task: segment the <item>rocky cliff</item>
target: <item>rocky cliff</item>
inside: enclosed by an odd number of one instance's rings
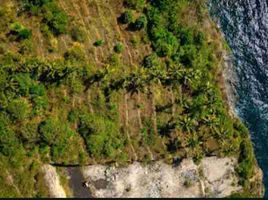
[[[238,179],[235,172],[235,167],[237,163],[236,159],[232,158],[227,158],[207,157],[202,160],[200,164],[196,164],[190,159],[186,159],[175,166],[168,165],[160,161],[144,165],[140,163],[136,162],[126,167],[116,167],[100,165],[94,165],[83,168],[83,173],[86,181],[91,193],[94,197],[226,197],[235,192],[239,192],[242,188],[238,184]]]
[[[53,166],[46,164],[47,165],[43,165],[42,169],[44,173],[44,177],[50,194],[50,197],[55,198],[65,198],[66,196],[66,194],[63,188],[60,183],[59,177],[56,170]]]

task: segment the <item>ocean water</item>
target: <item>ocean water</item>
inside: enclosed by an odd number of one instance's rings
[[[264,173],[264,182],[266,191],[268,191],[268,0],[209,0],[209,5],[211,14],[217,21],[232,51],[234,58],[234,69],[239,80],[235,86],[238,97],[235,107],[237,113],[246,124],[250,130],[253,143],[255,148],[255,152],[258,162]],[[265,198],[268,198],[268,192],[266,192]]]

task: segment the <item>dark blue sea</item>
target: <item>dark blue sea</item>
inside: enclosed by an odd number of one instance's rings
[[[266,191],[268,191],[268,0],[210,0],[209,6],[211,14],[218,23],[232,51],[234,59],[234,69],[238,77],[238,81],[235,86],[238,99],[235,106],[236,112],[247,125],[250,130],[255,149],[255,153],[257,157],[258,162],[264,173],[264,180]],[[266,192],[266,198],[268,198],[268,192]]]

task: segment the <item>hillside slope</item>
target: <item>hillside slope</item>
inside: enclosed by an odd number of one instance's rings
[[[136,161],[147,163],[158,159],[169,163],[186,158],[192,158],[198,164],[205,156],[235,157],[239,160],[235,171],[246,193],[254,190],[260,184],[249,180],[254,174],[256,163],[248,131],[240,121],[229,114],[221,71],[223,63],[223,54],[227,51],[220,33],[208,16],[205,1],[175,0],[145,2],[141,0],[0,0],[0,67],[0,110],[0,157],[3,170],[0,174],[0,196],[49,196],[48,191],[44,183],[44,176],[40,166],[46,163],[63,166],[117,163],[124,166]]]

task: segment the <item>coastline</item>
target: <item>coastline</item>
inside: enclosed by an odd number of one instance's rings
[[[238,83],[238,76],[236,72],[234,67],[232,54],[226,50],[223,53],[223,61],[221,73],[224,81],[224,88],[223,86],[224,95],[226,95],[226,102],[228,106],[228,110],[230,115],[235,118],[237,118],[241,120],[236,111],[235,107],[238,96],[237,97],[236,87]],[[255,165],[253,175],[249,182],[254,184],[255,193],[260,197],[264,197],[265,189],[263,181],[263,172],[257,162],[255,153],[254,151]],[[250,134],[249,137],[252,144],[251,136]],[[222,37],[224,38],[224,36],[222,33]]]
[[[238,116],[236,112],[235,105],[238,97],[236,94],[235,88],[238,82],[238,78],[236,73],[235,72],[234,68],[233,59],[230,53],[226,50],[223,53],[223,66],[220,73],[223,79],[224,83],[223,87],[224,95],[226,95],[226,101],[228,109],[230,116],[237,118],[238,118]],[[257,162],[256,163],[254,171],[254,175],[249,182],[253,182],[258,184],[256,185],[263,185],[262,181],[263,177],[263,173],[259,166]],[[260,197],[262,197],[264,193],[264,187],[259,187],[257,191],[256,189],[256,194],[259,194]],[[205,188],[204,190],[203,184],[200,184],[202,189],[202,193],[203,195]],[[98,167],[98,165],[92,165],[89,167]],[[108,168],[111,166],[104,166]],[[85,175],[84,179],[87,177]],[[80,180],[82,182],[85,180]],[[206,156],[204,159],[207,158]]]

